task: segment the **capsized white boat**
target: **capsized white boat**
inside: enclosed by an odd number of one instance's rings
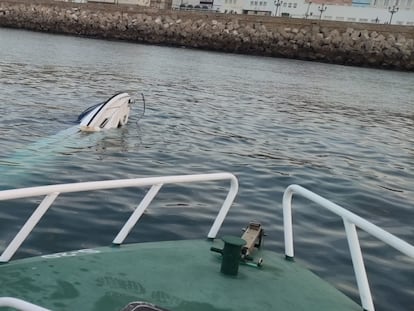
[[[80,131],[93,132],[114,128],[118,128],[124,125],[128,122],[130,111],[130,107],[133,101],[128,93],[122,92],[114,95],[105,102],[95,105],[87,109],[77,118],[80,123]]]

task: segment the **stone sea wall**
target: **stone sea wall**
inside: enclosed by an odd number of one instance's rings
[[[63,2],[10,0],[0,2],[0,26],[47,32],[69,34],[99,38],[114,39],[153,44],[180,46],[228,52],[308,60],[339,64],[414,71],[414,27],[406,26],[380,25],[281,18],[211,13],[182,12],[178,11],[152,9],[134,6],[126,6],[102,4],[80,4]]]

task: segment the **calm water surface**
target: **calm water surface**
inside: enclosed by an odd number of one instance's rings
[[[95,40],[0,29],[0,189],[58,183],[163,175],[228,171],[238,175],[241,193],[220,234],[241,234],[240,228],[253,219],[262,222],[268,234],[265,241],[267,247],[283,252],[281,199],[283,191],[289,184],[298,183],[357,213],[409,242],[414,244],[414,74],[348,67],[298,61],[255,57]],[[75,195],[59,199],[15,257],[109,244],[142,195],[142,191],[123,190],[113,194],[105,191],[86,199]],[[295,199],[294,216],[296,257],[357,301],[358,297],[342,223],[337,217],[301,199]],[[130,237],[128,241],[145,241],[182,238],[199,238],[205,236],[227,184],[209,185],[193,187],[166,187]],[[414,261],[360,232],[362,245],[377,310],[414,310]],[[126,128],[95,134],[75,133],[71,130],[78,114],[87,107],[106,99],[118,91],[146,94],[147,109],[142,119],[142,103],[134,106],[130,122]],[[4,248],[33,209],[34,201],[0,205],[0,247]],[[186,196],[191,195],[200,201],[195,203]]]

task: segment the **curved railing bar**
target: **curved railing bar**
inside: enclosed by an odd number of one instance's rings
[[[0,256],[0,262],[8,262],[18,249],[58,196],[63,193],[79,192],[97,190],[133,187],[139,187],[152,186],[128,220],[113,241],[114,244],[121,244],[125,239],[138,220],[164,184],[174,184],[226,180],[230,180],[230,189],[208,234],[208,238],[215,238],[238,192],[238,183],[237,179],[233,174],[227,173],[214,173],[210,174],[182,175],[173,176],[142,178],[75,183],[34,187],[18,189],[0,191],[0,201],[46,195],[46,196],[13,239]]]
[[[17,298],[9,297],[0,297],[0,307],[9,307],[14,308],[18,310],[25,311],[50,311],[50,310],[31,303],[25,301]]]
[[[355,214],[328,200],[298,185],[290,185],[285,191],[283,197],[283,213],[284,227],[285,249],[285,255],[287,259],[293,259],[294,255],[291,204],[293,193],[298,194],[318,204],[336,214],[342,217],[343,220],[356,278],[362,305],[364,310],[373,311],[375,310],[369,285],[366,273],[361,250],[357,234],[356,227],[358,227],[382,241],[410,257],[414,258],[414,247],[408,243]]]

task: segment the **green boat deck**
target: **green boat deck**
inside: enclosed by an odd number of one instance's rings
[[[259,255],[264,261],[261,268],[240,264],[238,276],[226,276],[220,272],[221,254],[209,251],[214,242],[206,240],[190,240],[188,241],[156,242],[124,245],[117,247],[107,247],[49,255],[12,261],[0,266],[0,296],[9,296],[26,300],[52,310],[119,311],[131,301],[146,301],[166,309],[177,311],[275,310],[294,311],[355,310],[362,311],[361,307],[330,285],[296,262],[286,261],[282,255],[267,251],[260,251]],[[214,246],[221,246],[217,240]]]

